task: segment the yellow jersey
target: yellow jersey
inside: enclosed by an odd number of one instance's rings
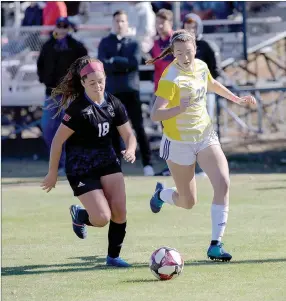
[[[208,114],[206,107],[206,96],[208,80],[211,79],[211,75],[207,66],[204,62],[198,59],[194,59],[194,72],[186,72],[178,65],[175,59],[164,71],[160,79],[155,95],[168,101],[167,109],[168,108],[179,106],[181,98],[190,98],[190,105],[185,112],[178,115],[167,120],[162,121],[164,134],[171,140],[186,142],[198,142],[204,139],[212,130],[212,122]]]

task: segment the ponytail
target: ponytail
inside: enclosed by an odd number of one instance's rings
[[[182,29],[174,32],[170,40],[170,42],[169,46],[162,51],[160,55],[152,59],[148,60],[145,62],[147,65],[152,64],[159,59],[162,59],[168,55],[173,54],[173,49],[175,41],[176,42],[186,42],[191,41],[194,45],[195,49],[196,47],[196,39],[194,34],[187,31],[183,29]]]
[[[162,59],[168,55],[172,54],[172,47],[170,46],[166,48],[161,52],[161,54],[160,55],[152,59],[150,59],[145,62],[147,64],[145,65],[155,64],[153,63],[159,59]]]

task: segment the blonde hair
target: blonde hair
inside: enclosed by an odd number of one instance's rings
[[[177,42],[186,42],[191,41],[196,49],[196,38],[194,34],[182,29],[179,30],[175,31],[170,39],[170,43],[168,47],[163,50],[160,54],[160,55],[152,59],[148,60],[145,62],[147,65],[152,64],[159,59],[163,59],[164,58],[168,55],[173,54],[174,47],[174,43]]]

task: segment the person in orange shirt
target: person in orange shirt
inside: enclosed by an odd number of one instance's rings
[[[56,22],[58,18],[63,17],[67,17],[67,9],[66,4],[62,1],[55,1],[57,2],[48,1],[46,4],[46,5],[43,10],[43,25],[45,26],[56,25]]]

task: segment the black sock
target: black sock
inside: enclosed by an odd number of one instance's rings
[[[108,256],[112,258],[115,258],[119,256],[126,231],[125,232],[126,226],[126,222],[122,224],[118,224],[110,220],[109,230],[108,235],[108,243],[109,241],[108,250]]]
[[[78,218],[80,222],[87,225],[92,226],[92,225],[89,220],[89,216],[86,210],[84,209],[80,209],[78,212]]]
[[[211,243],[211,245],[218,245],[219,241],[217,240],[212,240]]]

